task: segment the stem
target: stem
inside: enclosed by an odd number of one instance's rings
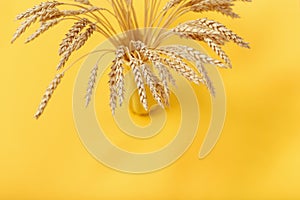
[[[153,48],[157,48],[160,44],[161,42],[161,38],[168,39],[171,35],[172,37],[173,32],[172,31],[168,31],[164,33],[157,37],[156,40],[152,41],[153,42],[152,46]]]
[[[127,9],[126,16],[129,30],[135,29],[134,28],[134,26],[133,21],[131,17],[131,13],[132,9],[131,4],[132,4],[132,0],[129,1],[131,2],[127,3]],[[131,38],[135,38],[135,36],[133,32],[130,32]],[[123,5],[124,7],[124,3],[123,1]]]
[[[124,27],[123,23],[122,25],[123,22],[121,18],[120,13],[117,7],[116,7],[114,2],[112,1],[114,0],[111,0],[111,3],[114,14],[115,15],[117,20],[118,20],[121,31],[124,31],[123,25]]]
[[[113,27],[109,21],[105,16],[105,15],[98,10],[98,13],[103,17],[106,22],[107,20],[107,24],[111,27],[110,28],[114,34],[111,34],[111,36],[115,35],[116,37],[116,39],[115,39],[117,43],[120,43],[121,38],[119,37],[116,31]],[[108,9],[107,11],[109,11],[111,13]],[[113,16],[115,16],[114,13]]]
[[[144,15],[145,13],[144,24],[145,28],[149,27],[148,26],[148,14],[149,4],[149,0],[144,0]]]
[[[150,42],[158,45],[159,44],[162,37],[161,36],[163,29],[166,29],[175,21],[181,16],[183,15],[181,13],[186,10],[184,10],[184,6],[182,4],[184,2],[180,2],[182,3],[180,4],[179,4],[177,9],[173,9],[169,16],[166,20],[164,24],[161,28],[161,29],[157,35],[157,36],[155,39],[154,36]],[[165,14],[161,17],[160,21],[157,26],[159,26],[161,24],[162,20],[167,12],[165,12]],[[154,33],[153,35],[155,35]]]
[[[160,12],[158,15],[158,11],[161,4],[161,1],[159,1],[156,6],[154,17],[156,18],[152,19],[152,21],[156,21],[154,20],[156,19],[159,14],[160,16]]]
[[[139,27],[139,26],[136,13],[135,9],[133,5],[133,2],[131,2],[131,7],[133,14],[134,19],[136,26],[137,30]]]
[[[103,49],[99,50],[93,51],[82,56],[76,60],[63,71],[62,73],[65,73],[69,70],[77,63],[84,58],[92,54],[94,54],[102,52],[108,52],[105,54],[112,52],[110,53],[116,52],[112,49]]]

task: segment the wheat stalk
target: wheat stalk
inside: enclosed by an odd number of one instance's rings
[[[229,56],[223,51],[222,46],[231,41],[242,47],[249,48],[249,44],[241,37],[221,23],[210,19],[204,18],[186,21],[174,27],[174,22],[190,12],[202,13],[210,11],[217,12],[235,18],[240,17],[233,10],[233,6],[238,0],[169,0],[166,4],[161,6],[161,0],[144,0],[144,20],[137,19],[142,16],[136,9],[134,0],[108,0],[109,7],[98,7],[88,0],[75,0],[66,2],[51,1],[43,2],[17,15],[16,19],[23,21],[14,34],[11,41],[13,43],[35,23],[39,21],[40,27],[28,37],[25,43],[31,42],[51,28],[64,21],[72,21],[73,25],[67,32],[59,47],[60,60],[57,66],[57,70],[61,70],[67,63],[74,52],[81,49],[87,42],[92,35],[101,35],[108,39],[115,47],[115,58],[112,62],[109,77],[110,98],[109,102],[113,115],[116,111],[118,99],[120,107],[124,101],[125,87],[125,69],[132,70],[142,105],[147,111],[148,107],[146,92],[146,85],[149,86],[152,96],[162,108],[169,104],[170,90],[169,83],[175,85],[175,80],[170,70],[175,71],[187,79],[197,84],[203,83],[207,86],[211,94],[215,95],[213,83],[207,72],[204,64],[209,64],[223,68],[228,68],[232,66]],[[202,42],[212,49],[223,61],[216,60],[191,47],[177,44],[166,46],[161,46],[164,39],[173,35],[178,35],[184,38]],[[51,83],[44,96],[35,117],[39,118],[43,112],[59,82],[71,65],[61,73],[59,73]],[[91,72],[86,93],[86,106],[90,103],[96,82],[100,59],[107,54],[102,52]],[[138,30],[143,27],[156,28],[163,28],[156,31]],[[166,33],[163,29],[170,29]],[[252,0],[239,0],[247,2]],[[122,35],[116,35],[119,31]]]
[[[109,79],[110,77],[109,81],[110,97],[110,107],[113,115],[115,112],[115,110],[117,106],[117,100],[118,94],[117,96],[116,81],[116,60],[115,62],[111,67],[111,72],[109,74]]]
[[[239,15],[233,12],[231,6],[233,6],[233,5],[230,0],[203,0],[198,3],[192,4],[190,8],[191,11],[196,12],[215,11],[219,12],[225,15],[229,16],[233,18],[239,18]]]
[[[23,34],[26,30],[29,27],[36,21],[38,17],[37,15],[32,15],[34,16],[31,16],[25,20],[17,30],[14,35],[11,41],[11,43],[14,43],[17,38],[21,36],[21,34]]]
[[[164,84],[165,87],[166,85],[167,79],[172,80],[173,80],[173,78],[169,71],[164,65],[161,58],[158,53],[154,50],[149,49],[143,42],[139,41],[131,41],[131,42],[137,51],[139,51],[146,59],[146,61],[150,61],[153,65],[159,72],[159,77],[160,75],[161,80]]]
[[[209,28],[209,29],[217,32],[217,34],[221,35],[227,39],[227,40],[231,40],[237,44],[242,47],[249,48],[250,48],[248,43],[243,40],[243,38],[242,38],[232,31],[230,30],[224,25],[220,23],[213,20],[210,20],[206,18],[203,18],[201,19],[196,20],[188,22],[184,23],[186,24],[191,24],[196,25],[199,27],[205,28]]]
[[[63,12],[62,14],[59,9],[55,8],[50,8],[52,9],[48,9],[44,11],[39,14],[40,16],[40,21],[44,22],[50,20],[59,18],[63,16]]]
[[[221,47],[217,45],[214,41],[208,38],[205,38],[205,41],[213,51],[215,51],[218,56],[225,61],[226,64],[231,68],[232,66],[231,62],[229,58],[226,54],[221,48]]]
[[[87,5],[91,5],[91,3],[87,0],[75,0],[75,2],[77,2]]]
[[[85,18],[82,19],[76,22],[75,23],[72,27],[68,32],[66,35],[66,38],[64,38],[60,45],[59,51],[59,55],[61,55],[67,51],[67,49],[68,49],[72,46],[73,42],[77,37],[80,32],[87,26],[88,22],[89,21]]]
[[[50,100],[55,90],[61,81],[64,75],[64,73],[62,73],[55,76],[55,77],[50,84],[45,92],[41,102],[35,115],[33,116],[37,119],[41,116]]]
[[[55,7],[59,5],[60,5],[64,4],[56,1],[46,1],[48,2],[43,2],[40,4],[33,7],[18,15],[17,15],[16,19],[19,20],[30,17],[30,16],[35,15],[41,11],[54,8]]]
[[[54,26],[60,22],[62,20],[60,19],[53,19],[46,22],[43,22],[38,30],[34,33],[28,38],[27,39],[25,42],[26,43],[28,43],[35,39],[50,28]]]
[[[89,79],[87,91],[86,98],[86,107],[88,106],[91,101],[92,95],[93,94],[93,90],[94,90],[97,78],[98,68],[99,70],[98,62],[93,68],[91,71],[91,74]]]
[[[83,45],[84,47],[84,45],[94,32],[96,29],[96,25],[94,24],[90,24],[89,26],[84,33],[81,33],[78,37],[77,39],[76,37],[76,42],[74,43],[78,44],[76,46],[76,50],[79,50]]]
[[[168,66],[176,71],[187,79],[197,84],[203,83],[203,81],[188,65],[182,61],[177,59],[178,60],[173,60],[168,58],[164,58],[163,61]]]
[[[182,24],[173,29],[173,31],[182,37],[199,41],[203,41],[207,38],[211,39],[212,40],[216,43],[220,45],[224,45],[226,40],[226,38],[222,35],[218,31],[201,27],[197,26],[198,25]]]
[[[92,8],[87,8],[76,10],[64,10],[60,11],[61,15],[66,16],[70,16],[81,15],[91,13],[97,11],[105,10],[106,9],[95,7],[90,7]]]
[[[66,63],[70,57],[73,52],[80,49],[86,42],[96,29],[96,28],[95,24],[92,23],[86,19],[83,19],[83,20],[79,22],[79,26],[77,30],[75,29],[73,30],[75,34],[74,37],[70,37],[72,41],[70,43],[68,40],[68,44],[66,44],[67,47],[65,51],[61,50],[63,53],[63,54],[59,63],[57,67],[57,71],[58,70],[65,66]],[[80,30],[81,32],[88,23],[89,25],[89,27],[87,28],[85,32],[79,34]]]
[[[140,69],[141,64],[142,64],[141,60],[139,60],[133,57],[131,57],[130,60],[130,66],[133,72],[135,79],[134,77],[137,86],[139,95],[140,97],[140,101],[143,106],[145,110],[148,110],[148,107],[147,98],[145,86],[143,81],[142,76]]]
[[[158,77],[155,76],[146,64],[142,64],[141,69],[143,76],[146,81],[147,85],[150,87],[151,94],[152,92],[153,97],[159,105],[163,108],[164,108],[164,103],[162,102],[167,102],[168,100],[163,100],[161,96],[159,91],[158,90],[157,85],[159,85],[159,81]],[[168,99],[167,95],[166,94],[167,99]],[[165,89],[164,92],[165,94]]]
[[[124,64],[123,60],[126,52],[125,51],[125,47],[123,46],[119,46],[116,51],[115,53],[117,58],[113,61],[113,65],[111,67],[111,71],[109,74],[110,97],[110,105],[112,113],[114,114],[117,106],[117,100],[119,96],[119,101],[120,105],[122,105],[124,98],[124,83],[123,64]]]
[[[173,45],[169,46],[163,46],[158,50],[164,54],[175,54],[180,57],[194,62],[199,61],[205,64],[208,64],[215,65],[222,68],[226,68],[227,66],[225,65],[220,61],[212,58],[191,47],[187,46],[179,45]]]
[[[203,79],[205,83],[205,84],[209,90],[212,95],[215,96],[216,94],[214,86],[212,81],[209,76],[207,71],[204,66],[202,62],[198,61],[196,62],[196,66],[199,71],[202,75]]]
[[[122,46],[117,49],[116,54],[117,58],[118,58],[116,62],[116,82],[117,94],[119,98],[119,104],[121,107],[124,100],[125,87],[124,72],[124,62],[122,59],[125,55],[125,47]]]

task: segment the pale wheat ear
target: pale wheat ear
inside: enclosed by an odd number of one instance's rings
[[[202,62],[198,61],[196,61],[196,66],[198,70],[202,75],[204,81],[204,85],[205,84],[212,95],[214,98],[216,95],[216,93],[215,88],[213,82],[209,76],[207,71],[205,67]]]
[[[93,68],[91,72],[91,73],[88,84],[87,93],[85,97],[86,99],[86,107],[88,106],[91,101],[92,97],[93,91],[94,90],[97,78],[99,66],[98,65],[98,61],[95,66]]]
[[[220,58],[225,61],[225,63],[229,66],[227,67],[232,68],[232,65],[230,60],[226,53],[221,49],[221,47],[212,40],[209,38],[205,38],[204,41],[208,44],[211,49],[213,49]]]
[[[112,52],[107,51],[107,52],[102,54],[97,61],[95,65],[92,69],[90,73],[89,81],[88,82],[88,86],[86,92],[85,98],[86,102],[85,106],[88,107],[89,103],[90,104],[94,90],[96,86],[97,76],[98,76],[99,64],[103,57]]]
[[[115,58],[112,63],[109,75],[110,98],[109,102],[113,115],[119,102],[120,107],[124,100],[125,87],[124,80],[124,68],[129,66],[134,75],[141,103],[146,110],[148,109],[145,87],[149,86],[152,95],[158,104],[163,108],[169,104],[170,89],[169,84],[175,85],[175,81],[170,71],[173,70],[192,82],[205,84],[212,95],[215,95],[212,81],[206,71],[204,64],[210,64],[223,68],[231,68],[232,65],[228,55],[222,50],[222,46],[231,41],[242,47],[249,48],[249,44],[226,26],[214,20],[202,18],[185,22],[174,27],[174,22],[184,15],[191,12],[202,13],[209,12],[217,12],[233,18],[239,17],[233,10],[234,5],[238,0],[169,0],[166,4],[161,6],[161,0],[144,0],[144,20],[138,20],[140,16],[135,7],[134,0],[109,0],[110,8],[97,7],[88,0],[69,0],[68,2],[48,1],[39,4],[18,15],[15,19],[23,21],[14,34],[11,43],[15,42],[20,36],[36,22],[40,22],[40,26],[24,43],[29,43],[51,28],[65,21],[72,21],[73,25],[69,30],[59,46],[59,54],[61,58],[57,66],[57,70],[61,70],[67,63],[74,52],[81,49],[93,34],[97,33],[109,40],[115,47]],[[173,35],[178,35],[184,38],[202,42],[210,47],[223,61],[216,60],[190,47],[177,45],[160,47],[164,39]],[[70,65],[64,72],[58,74],[47,89],[35,117],[39,118],[42,114],[51,97],[66,71],[74,65]],[[97,61],[91,72],[86,93],[86,105],[90,103],[95,86],[99,66]],[[103,50],[99,59],[106,55],[111,50]],[[192,62],[198,71],[194,71],[191,66]],[[239,0],[247,2],[252,0]],[[143,26],[139,21],[144,21]],[[138,29],[145,27],[143,31]],[[119,31],[123,34],[118,35]],[[185,59],[189,61],[186,64]]]

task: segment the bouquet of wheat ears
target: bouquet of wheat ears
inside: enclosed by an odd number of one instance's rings
[[[37,119],[41,116],[55,90],[61,81],[68,68],[63,69],[72,53],[80,49],[94,33],[98,33],[107,38],[113,45],[115,49],[104,49],[100,51],[101,55],[91,72],[88,84],[86,98],[86,105],[90,102],[95,87],[100,58],[110,53],[116,53],[111,65],[111,70],[109,74],[110,104],[113,115],[117,106],[122,104],[124,100],[125,86],[124,74],[129,71],[133,73],[141,103],[144,109],[148,111],[147,95],[146,88],[149,87],[151,94],[157,103],[162,107],[168,106],[170,93],[169,84],[175,82],[170,70],[173,70],[196,84],[205,84],[213,96],[215,92],[213,84],[203,64],[210,64],[223,68],[232,68],[231,61],[221,47],[227,42],[232,41],[242,47],[249,48],[248,43],[235,33],[219,22],[205,18],[187,21],[176,26],[173,25],[177,19],[190,12],[200,13],[212,11],[234,18],[240,17],[232,9],[236,0],[169,0],[165,5],[161,5],[161,0],[144,0],[144,10],[142,22],[136,11],[134,0],[107,0],[110,8],[94,6],[89,0],[72,0],[68,2],[50,1],[40,3],[17,16],[17,20],[24,20],[13,36],[12,43],[20,36],[33,24],[39,21],[40,27],[26,40],[26,44],[35,39],[50,28],[67,20],[75,22],[66,34],[59,47],[59,54],[61,58],[57,67],[58,73],[52,81],[46,91],[35,115]],[[223,61],[214,59],[203,53],[191,47],[177,44],[165,46],[161,46],[162,40],[171,35],[178,35],[184,38],[206,43]],[[165,29],[169,31],[160,31],[156,34],[150,31],[130,31],[142,28],[158,28]],[[239,0],[249,2],[252,0]]]

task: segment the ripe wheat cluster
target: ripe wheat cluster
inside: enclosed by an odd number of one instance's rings
[[[231,9],[237,0],[171,0],[164,5],[158,0],[144,0],[144,10],[142,21],[135,9],[134,0],[106,0],[110,8],[94,6],[89,0],[77,0],[67,2],[49,1],[41,3],[18,15],[16,20],[24,20],[13,36],[12,43],[27,30],[33,24],[39,21],[40,27],[26,40],[26,44],[35,39],[50,28],[66,21],[74,21],[73,25],[66,34],[59,47],[60,60],[57,67],[58,73],[52,81],[45,93],[34,118],[40,118],[55,90],[66,72],[69,68],[64,68],[72,53],[80,49],[94,33],[100,34],[108,39],[116,49],[104,49],[99,52],[99,59],[91,72],[86,95],[86,106],[90,101],[95,87],[100,59],[109,53],[115,53],[115,58],[112,62],[109,75],[110,105],[113,115],[117,106],[122,104],[124,100],[125,86],[124,75],[130,71],[134,75],[141,103],[146,111],[148,109],[146,87],[150,89],[152,96],[161,107],[168,106],[170,93],[169,84],[175,82],[170,70],[173,70],[196,84],[204,84],[214,96],[215,91],[212,82],[204,65],[209,64],[223,68],[232,68],[231,61],[221,47],[227,42],[231,41],[242,47],[249,48],[248,44],[242,38],[219,22],[205,18],[188,21],[174,26],[175,21],[184,15],[190,12],[200,13],[212,11],[234,18],[240,17]],[[162,47],[162,40],[173,35],[178,35],[184,38],[206,43],[218,56],[220,60],[214,59],[190,47],[176,44]],[[160,28],[155,33],[144,28]],[[249,2],[252,0],[243,0]]]

